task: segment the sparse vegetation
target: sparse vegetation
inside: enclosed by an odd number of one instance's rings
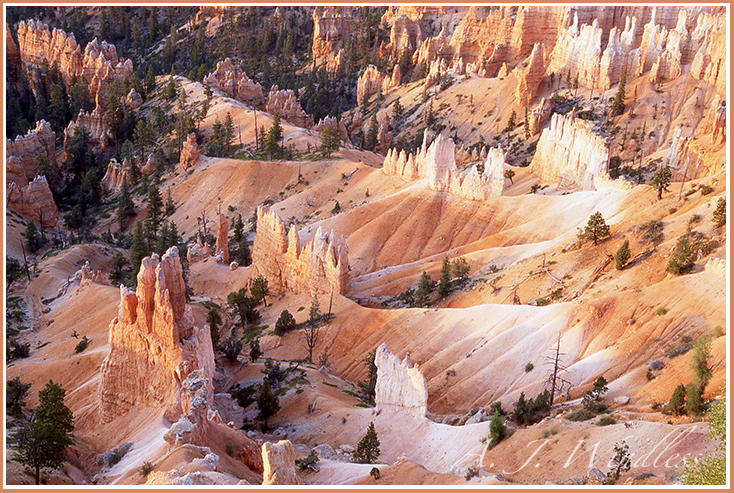
[[[589,217],[589,221],[585,227],[583,232],[580,236],[581,239],[588,239],[592,240],[595,246],[603,239],[610,236],[610,230],[601,213],[597,211]]]

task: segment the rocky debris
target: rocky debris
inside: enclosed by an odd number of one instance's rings
[[[527,106],[536,96],[545,71],[543,49],[543,44],[536,44],[533,49],[530,55],[525,68],[519,71],[518,82],[515,94],[515,103],[522,107]]]
[[[606,139],[594,133],[589,122],[555,113],[552,117],[550,126],[543,131],[537,145],[537,149],[529,169],[543,181],[549,183],[557,183],[559,189],[597,190],[611,188],[629,188],[629,184],[622,180],[610,180],[608,173],[608,167],[610,152]]]
[[[186,172],[194,171],[193,169],[199,161],[200,158],[199,149],[196,139],[196,134],[192,132],[193,133],[188,134],[186,141],[183,143],[180,158],[181,169]]]
[[[333,232],[325,234],[319,226],[312,241],[301,246],[297,228],[292,225],[287,235],[283,220],[267,207],[257,207],[257,230],[252,253],[254,272],[267,278],[269,282],[269,289],[277,294],[288,290],[296,294],[307,293],[313,295],[321,293],[347,294],[349,281],[348,248],[343,238],[337,238]]]
[[[114,193],[120,191],[122,188],[123,182],[127,181],[128,187],[135,183],[134,170],[129,164],[127,157],[122,164],[118,163],[116,159],[112,158],[109,163],[105,174],[101,182],[102,187],[105,193]]]
[[[623,395],[617,397],[613,399],[614,404],[619,405],[624,405],[628,404],[630,400],[629,396],[625,396]]]
[[[229,265],[230,270],[232,271],[236,270],[239,266],[238,262],[234,261],[231,261]]]
[[[210,418],[203,410],[213,399],[211,377],[214,373],[214,359],[210,331],[195,326],[191,308],[185,304],[185,287],[177,248],[173,246],[160,258],[155,255],[143,259],[138,275],[136,293],[121,285],[120,292],[121,300],[117,317],[110,322],[109,335],[110,352],[102,363],[98,395],[100,416],[103,422],[109,422],[115,418],[142,406],[159,409],[170,422],[177,422],[183,413],[193,425],[201,429],[201,417]],[[194,431],[194,441],[198,434]]]
[[[263,100],[263,94],[261,85],[251,80],[244,71],[234,66],[229,57],[224,60],[218,62],[215,71],[211,73],[203,79],[203,83],[221,91],[221,92],[230,97],[244,102],[248,104],[255,105],[259,103]]]
[[[112,450],[108,451],[98,455],[95,460],[96,464],[103,467],[108,468],[114,465],[131,450],[134,444],[133,442],[127,442]]]
[[[282,440],[275,443],[267,442],[263,444],[262,449],[263,473],[263,485],[298,485],[300,483],[296,475],[295,462],[297,455],[296,449],[290,441],[286,440]]]
[[[145,164],[141,170],[143,173],[149,176],[154,173],[157,165],[157,160],[154,153],[151,152],[148,156]]]
[[[36,177],[37,159],[39,155],[46,155],[51,166],[56,166],[56,157],[55,134],[48,123],[44,120],[40,120],[36,124],[35,128],[28,131],[26,135],[18,136],[13,140],[6,139],[6,173],[5,177],[6,183],[15,182],[19,187],[24,187]]]
[[[229,264],[228,239],[228,225],[226,217],[220,213],[217,218],[217,228],[216,245],[215,249],[217,262],[221,264]]]
[[[125,99],[125,106],[130,110],[135,110],[141,106],[143,102],[141,95],[134,89],[136,88],[131,88]]]
[[[596,468],[592,468],[588,470],[587,475],[589,479],[589,484],[593,485],[594,484],[603,484],[607,480],[607,476],[603,472]]]
[[[107,274],[100,270],[93,270],[87,260],[82,267],[80,271],[80,287],[93,283],[104,285],[111,285]]]
[[[726,271],[727,263],[726,259],[718,258],[712,258],[707,261],[705,265],[705,269],[707,272],[711,272],[722,277],[726,277]]]
[[[375,398],[376,408],[382,408],[403,411],[419,417],[425,417],[427,409],[427,398],[428,394],[426,380],[419,368],[413,366],[409,360],[409,352],[402,361],[390,352],[384,343],[377,348],[375,359],[375,364],[377,368],[377,381],[375,391]]]
[[[13,182],[9,183],[7,190],[7,198],[6,207],[26,218],[32,219],[38,225],[42,225],[47,228],[52,228],[56,227],[59,217],[59,212],[48,184],[45,176],[38,176],[26,186],[22,187]]]
[[[191,372],[181,384],[180,399],[183,413],[180,417],[163,436],[164,440],[170,444],[172,449],[188,443],[203,445],[206,441],[210,421],[214,421],[214,411],[209,410],[213,397],[213,392],[210,380],[203,369],[198,369]]]
[[[427,146],[428,133],[426,130],[422,147],[414,155],[393,149],[388,152],[383,163],[383,173],[387,175],[397,175],[407,182],[427,178],[429,188],[433,190],[451,193],[460,197],[472,200],[485,200],[491,197],[501,195],[504,184],[504,155],[499,149],[493,148],[488,151],[483,173],[479,173],[477,166],[473,166],[468,172],[460,173],[455,161],[455,147],[452,140],[440,134],[431,145]]]
[[[204,240],[201,233],[197,233],[196,238],[196,242],[194,245],[190,245],[187,251],[187,259],[190,264],[203,260],[212,256],[212,252],[211,248],[208,243],[204,243]]]
[[[292,89],[280,90],[277,85],[273,85],[268,95],[266,111],[271,114],[279,114],[281,118],[293,124],[303,128],[309,128],[313,127],[313,116],[306,114],[302,108]]]
[[[335,451],[330,445],[326,444],[320,444],[313,448],[320,459],[334,460],[337,456]]]
[[[712,135],[712,140],[713,144],[724,144],[726,140],[726,123],[727,119],[726,114],[726,105],[720,105],[716,110],[716,115],[714,125],[714,129]]]
[[[665,366],[665,365],[662,361],[656,360],[652,360],[648,365],[650,370],[653,371],[658,371],[662,370]]]

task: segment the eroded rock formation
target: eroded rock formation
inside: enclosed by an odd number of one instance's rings
[[[266,107],[266,111],[271,114],[279,114],[283,119],[300,127],[305,128],[309,128],[313,126],[313,116],[306,114],[302,108],[292,89],[280,90],[277,85],[273,85],[269,93]]]
[[[468,172],[460,173],[455,160],[455,147],[453,141],[440,134],[431,145],[427,146],[428,135],[426,131],[422,147],[414,154],[407,155],[404,151],[397,152],[394,148],[388,152],[384,160],[382,171],[387,175],[397,175],[407,182],[427,178],[429,189],[437,191],[446,192],[472,200],[482,200],[501,195],[504,183],[504,154],[498,149],[489,149],[483,172],[479,173],[477,166],[473,166]]]
[[[93,283],[104,285],[110,285],[109,277],[106,273],[100,270],[93,270],[87,260],[81,269],[80,287]]]
[[[557,183],[559,189],[598,190],[608,188],[628,188],[628,184],[622,180],[609,180],[608,167],[610,154],[609,145],[604,138],[594,133],[589,123],[583,120],[556,114],[551,118],[551,125],[543,131],[537,145],[537,149],[529,169],[545,182]]]
[[[17,45],[12,37],[9,25],[6,22],[6,42],[7,56],[6,54],[8,76],[11,83],[15,83],[18,79],[18,73],[21,61],[20,52]]]
[[[312,55],[314,59],[334,58],[341,47],[341,43],[346,36],[352,32],[353,26],[358,19],[358,8],[350,6],[326,6],[314,8],[313,17],[314,28],[313,32]]]
[[[229,264],[228,239],[228,225],[226,217],[220,213],[217,218],[217,231],[215,253],[217,263],[224,264]]]
[[[136,88],[131,88],[125,99],[125,105],[128,109],[133,110],[137,109],[142,105],[143,101],[141,95],[134,89]]]
[[[294,445],[289,440],[282,440],[276,443],[265,442],[262,447],[263,477],[263,485],[296,485],[300,484],[295,472],[295,462],[297,455]]]
[[[225,60],[218,62],[215,71],[204,78],[203,83],[219,90],[230,97],[252,105],[258,105],[263,99],[263,94],[261,85],[251,80],[244,71],[239,69],[234,66],[228,57]]]
[[[193,133],[188,134],[186,141],[183,143],[180,158],[181,169],[186,172],[192,171],[200,159],[199,148],[196,139],[196,134],[192,132]]]
[[[187,250],[187,258],[190,264],[200,261],[204,259],[212,256],[212,252],[211,247],[203,242],[202,234],[197,233],[196,238],[196,243],[190,246]]]
[[[45,176],[38,176],[25,186],[21,187],[14,182],[10,182],[7,189],[7,208],[17,213],[26,218],[32,219],[37,224],[42,224],[47,228],[54,228],[57,224],[59,212],[48,184]]]
[[[376,349],[375,362],[377,369],[377,379],[375,391],[375,404],[377,408],[381,408],[407,412],[418,417],[425,417],[427,410],[427,400],[428,394],[426,380],[419,368],[411,364],[408,352],[402,361],[395,355],[390,352],[387,345],[383,343]]]
[[[90,114],[81,109],[79,112],[76,121],[70,121],[64,132],[64,145],[66,145],[73,136],[76,128],[81,128],[85,129],[89,132],[91,140],[98,145],[103,148],[107,147],[110,143],[114,142],[114,137],[109,131],[107,115],[98,105]]]
[[[312,240],[301,247],[299,235],[294,225],[287,234],[285,225],[278,215],[266,207],[257,207],[257,232],[252,251],[253,265],[256,272],[268,278],[270,290],[277,293],[287,290],[297,294],[306,293],[313,295],[319,293],[328,293],[347,294],[349,281],[348,248],[343,238],[337,238],[334,233],[324,234],[319,226]]]
[[[400,85],[401,79],[400,67],[397,65],[393,68],[392,75],[383,74],[373,65],[369,65],[357,80],[357,100],[358,104],[362,104],[365,96],[369,99],[379,94],[385,94],[394,88]]]
[[[689,130],[679,126],[674,130],[670,148],[665,158],[665,162],[671,167],[671,181],[679,181],[695,179],[716,174],[724,170],[727,162],[718,153],[724,143],[723,139],[717,141],[714,136],[698,138],[690,134]]]
[[[527,62],[527,66],[519,72],[518,83],[515,94],[515,101],[518,106],[527,106],[536,96],[545,71],[544,63],[543,44],[536,44]]]
[[[129,187],[135,183],[135,173],[132,167],[126,159],[122,164],[117,162],[116,158],[112,158],[109,163],[105,174],[101,182],[101,184],[105,193],[114,193],[121,190],[124,182],[126,181]]]
[[[314,131],[322,132],[328,126],[333,126],[337,131],[337,133],[341,141],[351,145],[348,132],[343,120],[337,121],[336,117],[331,117],[327,116],[319,121],[313,128]]]
[[[161,259],[156,255],[143,259],[137,278],[137,290],[132,292],[122,285],[120,289],[121,299],[118,316],[110,322],[109,333],[110,352],[103,362],[98,390],[99,410],[103,422],[108,422],[132,410],[147,407],[161,411],[167,420],[176,423],[183,414],[191,422],[191,413],[210,406],[213,398],[212,376],[214,372],[214,357],[210,333],[207,327],[201,328],[195,326],[191,308],[186,305],[184,284],[178,250],[174,245]],[[198,393],[191,399],[185,392],[205,387],[203,395]],[[184,383],[189,377],[197,380],[190,385]]]
[[[529,116],[529,128],[531,135],[535,135],[539,133],[542,127],[551,117],[555,104],[551,98],[543,98],[539,106],[532,111]]]
[[[46,156],[50,165],[56,166],[56,157],[55,134],[48,123],[44,120],[40,120],[36,124],[35,128],[22,136],[18,136],[13,140],[6,139],[6,183],[15,182],[19,187],[24,187],[36,177],[37,160],[39,156]]]

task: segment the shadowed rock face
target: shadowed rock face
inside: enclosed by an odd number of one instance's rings
[[[389,351],[387,345],[383,343],[378,347],[375,357],[375,364],[377,368],[377,380],[375,392],[375,399],[376,407],[408,412],[419,417],[425,417],[427,410],[427,398],[428,394],[426,380],[421,371],[410,363],[408,353],[403,361]]]
[[[334,292],[340,294],[347,294],[349,278],[348,263],[348,248],[343,238],[336,238],[335,233],[324,234],[319,226],[312,241],[301,247],[297,230],[293,225],[287,235],[283,221],[266,207],[259,207],[257,211],[257,233],[253,247],[253,265],[256,273],[265,276],[269,282],[269,289],[277,293],[288,291],[298,294],[303,293],[313,294]]]
[[[134,408],[149,407],[161,410],[166,418],[175,422],[183,414],[191,414],[191,402],[197,401],[197,408],[212,401],[214,391],[210,381],[214,371],[214,359],[210,331],[195,326],[191,310],[185,303],[185,288],[177,247],[171,247],[161,259],[156,255],[143,259],[138,275],[136,292],[132,292],[122,285],[120,289],[121,299],[118,316],[111,322],[109,338],[110,350],[101,367],[101,379],[98,389],[101,419],[106,423]],[[205,380],[203,387],[207,390],[197,399],[183,399],[181,391],[183,383],[195,370],[200,370],[196,377]]]
[[[7,208],[16,212],[22,216],[32,219],[36,223],[48,228],[54,228],[57,223],[59,212],[50,189],[46,180],[45,176],[38,176],[25,187],[21,187],[12,181],[9,185],[7,192]]]

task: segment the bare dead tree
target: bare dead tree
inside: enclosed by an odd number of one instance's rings
[[[559,330],[556,347],[555,348],[552,356],[546,358],[547,363],[552,365],[552,368],[548,371],[549,375],[547,382],[550,387],[550,404],[553,404],[556,392],[561,393],[565,389],[570,389],[571,382],[559,376],[561,372],[566,371],[566,367],[560,363],[560,358],[567,353],[560,352],[561,331]]]
[[[305,346],[309,354],[308,361],[312,363],[313,362],[312,357],[313,350],[319,341],[319,328],[317,324],[312,322],[307,325],[301,338],[305,342]]]

